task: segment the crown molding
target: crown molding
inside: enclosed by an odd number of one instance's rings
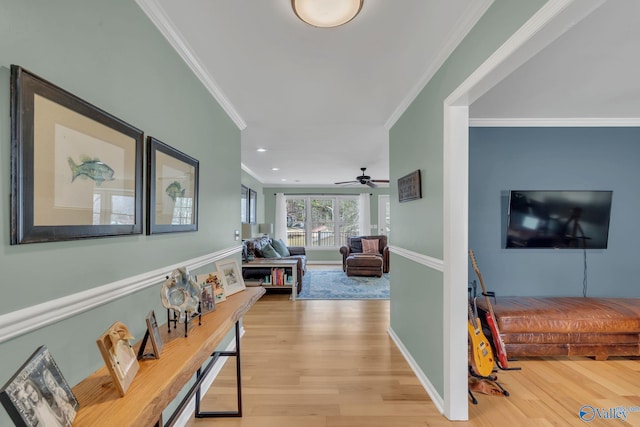
[[[469,119],[469,127],[640,127],[640,118],[475,118]]]
[[[462,14],[462,19],[455,25],[448,38],[448,40],[433,61],[429,65],[418,82],[414,85],[391,115],[384,125],[384,129],[390,130],[396,122],[415,99],[452,53],[491,5],[494,0],[483,0],[471,2],[466,13]]]
[[[225,111],[240,130],[244,130],[247,126],[245,122],[211,75],[206,70],[197,56],[181,34],[169,18],[164,10],[156,0],[135,0],[138,5],[165,38],[184,61],[209,92]]]
[[[127,278],[104,285],[8,313],[0,316],[0,343],[71,317],[152,286],[156,286],[165,280],[168,273],[180,267],[186,267],[190,270],[200,268],[231,256],[241,251],[241,246],[235,246],[223,250]]]

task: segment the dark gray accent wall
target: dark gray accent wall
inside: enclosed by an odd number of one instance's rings
[[[582,296],[585,277],[585,251],[577,249],[505,249],[509,190],[613,190],[608,248],[603,250],[586,250],[586,276],[587,296],[640,297],[638,252],[640,229],[638,218],[640,211],[640,128],[564,128],[471,128],[469,147],[469,247],[473,249],[487,287],[499,296],[516,295],[547,296]],[[475,274],[471,268],[469,274],[470,280],[476,279]]]

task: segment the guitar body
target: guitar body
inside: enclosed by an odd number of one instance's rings
[[[468,322],[468,330],[472,351],[472,367],[476,374],[483,377],[488,377],[492,373],[495,365],[492,350],[488,340],[482,331],[478,326],[480,324],[479,319],[475,319]]]
[[[508,362],[506,350],[505,346],[499,334],[498,328],[494,318],[492,317],[491,313],[487,312],[485,316],[486,321],[491,333],[496,351],[498,362],[501,368],[508,368]]]
[[[505,345],[501,338],[489,296],[474,255],[473,250],[469,249],[469,255],[473,268],[477,275],[482,288],[488,310],[486,314],[486,320],[491,332],[493,342],[498,357],[499,367],[503,369],[508,369],[508,362]]]

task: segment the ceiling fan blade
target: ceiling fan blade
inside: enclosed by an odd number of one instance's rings
[[[356,183],[359,181],[345,181],[343,182],[336,182],[333,184],[343,184],[352,183]]]
[[[366,184],[366,185],[372,188],[377,188],[378,186],[371,181],[368,181],[364,183]]]
[[[371,182],[385,183],[389,183],[389,180],[371,180]]]

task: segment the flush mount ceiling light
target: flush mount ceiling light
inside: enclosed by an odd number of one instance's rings
[[[353,19],[359,12],[363,4],[363,0],[291,0],[292,6],[294,11],[299,18],[310,25],[324,28],[335,27],[346,23]]]

